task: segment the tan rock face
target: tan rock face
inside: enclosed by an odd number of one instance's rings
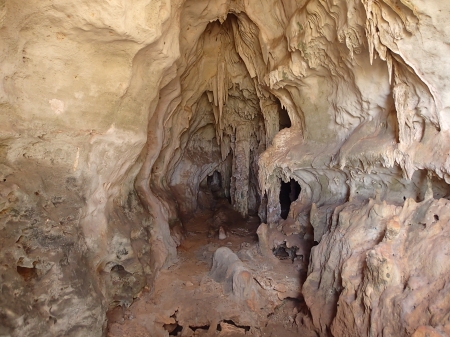
[[[313,248],[308,278],[303,287],[303,294],[312,314],[315,326],[325,335],[328,328],[334,336],[355,335],[404,336],[443,333],[448,330],[448,303],[448,294],[449,266],[444,257],[447,253],[448,240],[445,210],[446,200],[429,200],[418,203],[409,198],[404,206],[395,206],[371,200],[368,204],[348,203],[339,213],[339,219],[335,219],[329,232],[324,235],[320,244]]]
[[[321,335],[390,336],[448,334],[448,285],[449,275],[446,200],[449,195],[450,111],[449,4],[442,1],[293,0],[235,1],[183,0],[43,1],[0,0],[0,275],[1,279],[0,336],[101,335],[105,330],[105,312],[111,305],[129,305],[146,284],[150,288],[159,271],[175,263],[182,234],[182,223],[200,209],[218,208],[217,199],[227,199],[242,216],[259,215],[271,240],[262,254],[270,254],[273,238],[280,237],[288,249],[299,241],[306,257],[315,241],[303,292],[312,317],[312,327]],[[281,219],[280,182],[297,181],[302,192],[292,204],[287,219]]]

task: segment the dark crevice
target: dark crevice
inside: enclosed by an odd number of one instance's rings
[[[172,323],[174,324],[164,324],[164,329],[169,332],[169,336],[176,336],[180,334],[182,332],[183,328],[183,327],[176,323]]]
[[[31,268],[19,266],[17,266],[17,271],[22,278],[26,281],[30,281],[34,279],[38,276],[36,268],[33,267]]]
[[[296,253],[298,249],[298,247],[293,247],[287,248],[285,242],[272,250],[274,255],[279,259],[282,260],[286,260],[288,259],[292,261],[297,257]],[[303,260],[303,255],[299,255],[298,258],[302,260]]]
[[[279,130],[281,130],[285,128],[290,128],[291,126],[291,121],[288,113],[287,110],[281,107],[280,106],[279,113]]]
[[[286,183],[282,181],[281,182],[280,194],[279,197],[281,209],[281,215],[280,213],[281,218],[286,219],[289,213],[291,203],[297,199],[300,193],[301,189],[300,185],[294,179],[290,179],[290,181]]]
[[[176,318],[177,311],[175,311],[175,313],[170,317],[174,319],[174,323],[166,324],[163,325],[164,329],[169,333],[169,336],[179,336],[181,333],[183,329],[183,327],[182,326],[178,324],[177,317]]]
[[[111,271],[116,271],[118,272],[125,271],[124,267],[121,265],[114,265],[111,269]]]

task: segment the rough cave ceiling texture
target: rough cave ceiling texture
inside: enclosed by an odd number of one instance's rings
[[[0,179],[1,281],[0,335],[27,336],[102,336],[107,308],[113,304],[126,304],[164,268],[176,261],[176,237],[170,232],[200,207],[207,207],[208,196],[202,189],[208,176],[219,171],[225,195],[242,215],[258,214],[269,226],[280,222],[280,179],[298,181],[302,190],[286,222],[297,224],[304,239],[320,242],[312,251],[308,276],[302,291],[312,315],[312,327],[320,336],[417,336],[450,334],[450,245],[448,201],[450,177],[450,2],[434,0],[227,0],[168,0],[50,1],[0,0]],[[280,130],[280,114],[286,109],[292,127]]]

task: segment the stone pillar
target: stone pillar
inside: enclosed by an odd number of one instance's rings
[[[236,137],[234,149],[233,166],[233,177],[232,182],[234,185],[232,189],[232,203],[235,210],[239,212],[242,216],[247,217],[248,213],[248,199],[249,181],[250,159],[250,134],[251,126],[247,123],[240,123],[236,129]]]
[[[279,131],[279,110],[280,108],[278,104],[269,99],[261,99],[260,102],[261,111],[263,115],[266,133],[266,146],[269,147],[272,143],[273,138]]]
[[[267,191],[267,199],[268,197],[267,206],[267,224],[270,226],[277,224],[280,218],[281,211],[280,200],[280,179],[273,179],[275,180],[271,183],[269,191]]]

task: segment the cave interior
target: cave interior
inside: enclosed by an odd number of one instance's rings
[[[450,6],[437,0],[315,0],[213,1],[207,0],[59,1],[0,0],[1,80],[0,89],[0,337],[32,336],[159,336],[295,336],[318,337],[363,336],[450,337],[450,57]]]

